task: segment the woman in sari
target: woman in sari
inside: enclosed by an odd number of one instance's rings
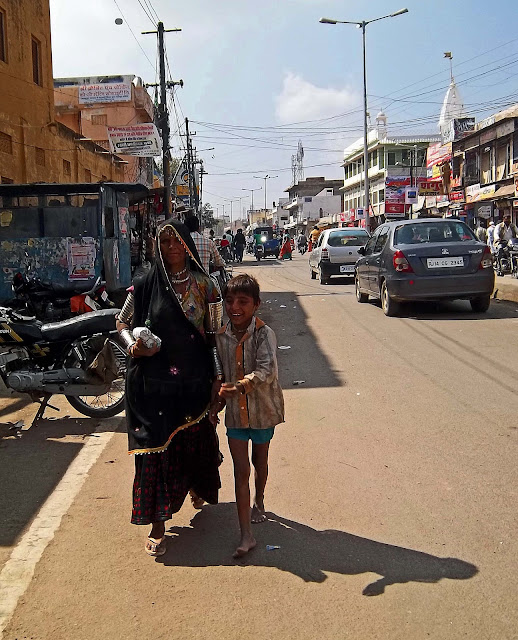
[[[126,382],[126,411],[130,454],[135,454],[132,523],[152,526],[144,548],[149,555],[158,556],[166,552],[165,521],[180,509],[189,491],[195,507],[200,508],[204,501],[213,504],[218,502],[220,453],[215,427],[216,417],[208,412],[217,382],[215,372],[215,352],[208,343],[207,335],[215,332],[219,326],[210,326],[210,318],[221,314],[221,300],[216,286],[203,270],[195,245],[186,226],[175,220],[168,220],[159,227],[155,244],[155,263],[149,273],[135,285],[119,316],[118,328],[128,345],[129,360]],[[159,345],[147,346],[141,338],[135,341],[129,328],[144,327],[161,340]]]
[[[282,244],[279,256],[281,259],[287,259],[292,260],[292,250],[293,248],[291,243],[291,239],[290,234],[286,232],[282,239]]]

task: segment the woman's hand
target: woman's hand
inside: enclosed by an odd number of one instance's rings
[[[218,414],[221,409],[220,403],[217,400],[216,403],[212,404],[209,410],[208,417],[209,420],[212,425],[216,428],[217,424],[219,423],[219,419]]]
[[[140,337],[131,347],[129,351],[131,357],[149,357],[154,355],[160,351],[160,347],[156,346],[149,348],[146,347]]]

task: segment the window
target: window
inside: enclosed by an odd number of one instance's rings
[[[385,167],[385,161],[384,148],[381,148],[379,154],[379,168],[382,169]]]
[[[45,153],[44,149],[36,147],[35,148],[35,163],[40,166],[45,166]]]
[[[91,170],[87,169],[85,169],[85,181],[87,182],[91,182],[92,180],[92,175]]]
[[[410,162],[410,151],[408,150],[402,150],[401,153],[401,159],[402,163],[407,164],[411,163]]]
[[[12,155],[13,152],[12,137],[4,132],[0,132],[0,152],[6,153]]]
[[[33,80],[35,84],[42,86],[42,72],[41,47],[41,43],[33,35],[32,40],[32,66]]]
[[[6,28],[6,15],[4,11],[0,8],[0,60],[7,63],[7,49]]]
[[[380,253],[385,246],[389,233],[388,227],[384,225],[380,230],[374,249],[374,253]]]
[[[71,176],[71,163],[68,161],[64,159],[63,162],[63,174],[66,176]]]
[[[387,165],[390,166],[395,166],[396,162],[396,153],[394,152],[388,152],[387,155]]]
[[[332,231],[329,235],[327,244],[332,247],[349,246],[364,246],[366,243],[369,237],[368,233],[364,229],[354,228],[356,229],[351,229],[336,231]]]
[[[99,114],[95,115],[92,115],[91,120],[92,125],[97,125],[106,126],[107,124],[107,114]]]
[[[379,234],[379,230],[376,230],[372,236],[370,238],[365,246],[365,255],[369,255],[373,253],[374,248]]]
[[[476,239],[472,231],[463,222],[443,221],[435,221],[431,223],[419,223],[404,225],[395,230],[394,244],[416,244],[440,242],[459,242],[472,241]]]
[[[380,189],[379,192],[379,203],[384,202],[385,198],[385,191],[384,189]]]

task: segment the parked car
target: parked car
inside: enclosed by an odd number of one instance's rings
[[[451,299],[468,299],[474,312],[487,312],[494,285],[494,275],[491,252],[487,245],[479,241],[467,225],[459,220],[429,218],[385,223],[378,227],[360,252],[363,256],[356,262],[355,273],[356,295],[358,302],[364,303],[372,296],[380,299],[385,316],[397,315],[402,301],[434,301]]]
[[[310,275],[313,280],[318,276],[321,284],[327,284],[333,275],[354,277],[355,263],[360,256],[359,249],[365,245],[369,238],[368,232],[363,228],[334,228],[323,231],[319,237],[316,245],[309,255]]]

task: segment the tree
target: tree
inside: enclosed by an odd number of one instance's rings
[[[210,203],[205,203],[201,210],[201,223],[204,228],[212,228],[216,226],[216,221],[214,217],[214,212],[212,207]]]

